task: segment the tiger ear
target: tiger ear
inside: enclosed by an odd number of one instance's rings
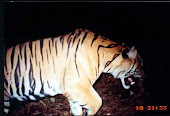
[[[123,50],[122,55],[123,58],[129,58],[127,53],[129,52],[129,48],[127,48]]]
[[[134,46],[129,50],[129,52],[127,54],[130,59],[135,59],[137,56],[137,51]]]
[[[132,48],[128,48],[124,50],[123,50],[122,54],[123,58],[126,58],[135,59],[137,55],[137,51],[134,46]]]

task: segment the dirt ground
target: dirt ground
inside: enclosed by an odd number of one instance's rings
[[[140,91],[135,87],[131,87],[131,89],[129,90],[125,90],[122,85],[119,79],[113,79],[111,75],[106,74],[102,74],[101,78],[95,83],[94,87],[101,97],[103,101],[103,104],[101,108],[96,115],[111,115],[115,116],[120,115],[147,115],[151,114],[151,112],[144,109],[145,110],[136,110],[136,107],[140,106],[144,106],[151,105],[150,94],[142,89]],[[68,100],[62,95],[58,95],[54,97],[46,97],[36,102],[23,103],[21,102],[13,103],[12,101],[11,112],[10,114],[13,116],[24,115],[30,115],[34,116],[41,115],[51,116],[58,115],[72,115],[68,112],[70,111]]]

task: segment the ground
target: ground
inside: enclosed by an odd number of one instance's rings
[[[101,108],[98,112],[97,115],[115,115],[113,116],[122,115],[148,115],[152,113],[152,111],[149,111],[145,109],[143,110],[136,110],[141,106],[147,106],[152,104],[150,99],[150,94],[142,89],[140,89],[140,91],[134,87],[133,89],[133,87],[129,90],[125,90],[122,86],[122,85],[119,79],[113,79],[112,76],[106,74],[102,74],[101,78],[95,83],[94,87],[101,97],[103,101],[103,104]],[[11,114],[12,116],[25,115],[46,115],[50,116],[57,115],[72,115],[68,112],[70,111],[68,100],[62,95],[58,95],[54,97],[47,97],[40,100],[36,102],[30,102],[25,104],[18,102],[20,103],[13,103],[11,109]]]

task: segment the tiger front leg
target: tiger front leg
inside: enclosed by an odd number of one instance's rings
[[[69,100],[70,108],[70,113],[72,114],[81,116],[83,114],[82,109],[82,107],[76,102],[78,101],[75,101]]]
[[[91,91],[90,89],[89,94],[87,94],[89,93],[85,94],[86,98],[85,101],[87,101],[87,105],[83,106],[83,107],[87,109],[87,114],[90,115],[94,115],[98,112],[102,105],[102,100],[98,93],[93,89],[95,88],[91,88]]]
[[[79,87],[78,90],[75,90],[74,92],[72,92],[72,100],[69,100],[70,105],[71,113],[75,115],[83,115],[82,107],[83,108],[85,108],[87,112],[87,115],[95,115],[102,105],[102,100],[100,96],[98,94],[94,89],[95,88],[89,87],[91,88]],[[76,91],[76,93],[74,93],[75,92]],[[76,95],[78,96],[75,96]]]

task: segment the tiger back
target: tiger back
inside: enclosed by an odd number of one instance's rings
[[[102,104],[102,100],[98,93],[94,90],[93,85],[102,73],[110,73],[116,78],[120,78],[122,84],[125,89],[129,89],[131,87],[125,83],[125,78],[129,78],[131,76],[142,79],[141,66],[142,68],[142,60],[134,47],[130,48],[127,46],[120,45],[104,37],[87,30],[80,29],[76,29],[76,30],[66,35],[39,40],[32,41],[16,45],[8,49],[6,53],[4,68],[4,74],[5,78],[4,85],[4,112],[7,113],[9,112],[10,103],[9,98],[12,97],[16,98],[20,101],[28,100],[35,100],[39,97],[41,98],[48,95],[50,96],[54,96],[58,94],[62,94],[66,96],[70,104],[71,113],[75,115],[82,115],[83,113],[82,108],[87,109],[87,115],[95,115],[100,108]]]

